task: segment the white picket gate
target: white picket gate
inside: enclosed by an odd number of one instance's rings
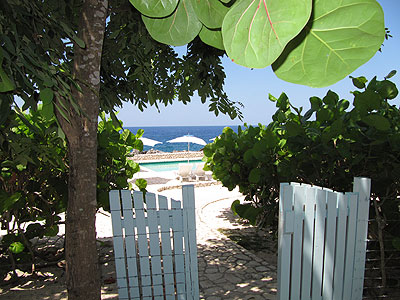
[[[343,193],[304,184],[292,183],[284,183],[280,186],[278,253],[278,300],[361,300],[363,289],[369,206],[371,181],[367,178],[354,178],[353,192]]]
[[[184,185],[182,189],[183,201],[178,201],[151,193],[146,193],[145,200],[142,192],[122,190],[116,190],[110,191],[110,204],[112,220],[115,262],[119,299],[188,300],[199,300],[199,294],[196,237],[195,218],[194,185]]]

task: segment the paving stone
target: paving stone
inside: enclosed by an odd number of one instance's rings
[[[271,270],[267,267],[265,266],[259,266],[254,268],[256,269],[256,270],[260,272],[266,272]]]
[[[208,267],[207,269],[206,267],[205,273],[217,273],[219,271],[218,268],[212,268]]]
[[[222,277],[223,277],[223,274],[221,273],[215,273],[213,274],[208,274],[204,275],[210,280],[213,281]]]

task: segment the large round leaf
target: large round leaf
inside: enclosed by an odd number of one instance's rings
[[[272,67],[278,77],[289,82],[316,87],[322,87],[330,85],[342,79],[366,62],[375,54],[382,44],[385,34],[383,10],[375,0],[347,0],[343,1],[321,0],[316,0],[314,4],[313,18],[301,33],[292,41],[288,45],[282,54]]]
[[[172,15],[165,18],[150,18],[142,15],[142,18],[147,29],[152,37],[159,42],[175,46],[181,46],[186,44],[193,40],[198,34],[202,28],[202,24],[198,19],[189,0],[180,0],[177,8]]]
[[[221,28],[223,20],[225,16],[229,9],[230,8],[226,6],[218,0],[191,0],[193,7],[198,18],[203,24],[209,28]]]
[[[209,45],[219,49],[224,50],[224,46],[223,43],[221,30],[211,30],[209,29],[205,26],[203,26],[199,34],[200,39],[205,43]]]
[[[164,17],[168,16],[173,13],[173,12],[176,8],[178,4],[179,0],[130,0],[131,4],[139,11],[144,15],[151,17]]]
[[[295,37],[303,28],[307,23],[311,14],[312,4],[312,0],[282,0],[278,1],[268,0],[241,0],[236,2],[225,16],[222,27],[222,32],[225,49],[229,57],[236,63],[247,67],[262,68],[270,65],[279,57],[287,43]]]

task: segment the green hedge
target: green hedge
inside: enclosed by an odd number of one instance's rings
[[[234,212],[260,226],[270,226],[276,233],[278,212],[279,184],[283,182],[296,181],[328,187],[338,191],[350,191],[354,176],[364,176],[372,179],[372,194],[385,218],[397,221],[389,228],[384,228],[394,241],[400,236],[399,208],[400,168],[400,110],[390,102],[397,96],[398,91],[394,83],[387,80],[396,73],[392,71],[385,79],[380,81],[375,78],[368,82],[365,77],[351,78],[357,90],[352,92],[353,98],[353,107],[346,99],[340,99],[336,93],[329,91],[324,98],[310,97],[310,109],[303,113],[303,107],[295,108],[283,92],[278,99],[270,95],[269,99],[276,104],[277,112],[272,116],[273,121],[267,125],[249,126],[239,127],[237,134],[230,128],[225,128],[223,132],[213,143],[206,146],[204,152],[207,159],[206,167],[213,172],[213,176],[231,190],[237,186],[246,197],[247,204],[241,205],[234,201],[232,206]]]

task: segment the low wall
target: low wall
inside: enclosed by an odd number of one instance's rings
[[[134,161],[140,162],[138,161],[163,160],[175,160],[184,159],[197,158],[201,159],[204,155],[202,151],[194,151],[186,152],[188,151],[183,151],[181,152],[164,152],[158,153],[136,154],[131,157]]]

